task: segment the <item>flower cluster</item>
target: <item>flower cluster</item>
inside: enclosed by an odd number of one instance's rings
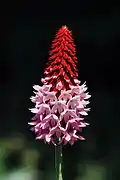
[[[89,124],[84,121],[84,117],[90,109],[86,107],[89,102],[90,95],[86,92],[87,88],[84,82],[83,86],[78,79],[78,72],[77,68],[78,66],[74,41],[72,37],[72,34],[66,26],[62,26],[57,33],[54,40],[53,40],[50,52],[49,51],[50,56],[48,60],[47,66],[44,71],[45,77],[41,79],[43,86],[33,85],[35,96],[31,96],[31,101],[35,104],[35,108],[29,110],[36,115],[32,118],[32,122],[28,124],[32,125],[32,129],[36,134],[36,139],[44,139],[44,141],[48,143],[52,143],[55,145],[61,144],[65,144],[69,143],[69,144],[73,145],[75,141],[79,139],[82,140],[84,139],[81,135],[82,128]]]
[[[46,85],[44,84],[43,86],[35,85],[33,86],[35,95],[31,97],[31,101],[35,104],[35,108],[30,109],[32,113],[36,115],[32,118],[32,122],[28,124],[32,125],[32,129],[36,134],[36,139],[43,139],[48,143],[52,143],[55,145],[61,144],[61,143],[65,144],[69,143],[69,144],[73,145],[75,141],[80,140],[84,140],[84,139],[80,134],[82,130],[82,128],[89,124],[85,123],[87,122],[84,122],[84,117],[90,109],[86,107],[89,103],[88,99],[90,98],[90,95],[86,92],[87,88],[85,83],[82,85],[80,85],[80,81],[76,86],[69,85],[69,90],[59,90],[63,87],[62,86],[60,82],[56,87],[58,87],[58,91],[60,92],[59,96],[55,94],[58,92],[56,91],[50,91],[52,85]]]

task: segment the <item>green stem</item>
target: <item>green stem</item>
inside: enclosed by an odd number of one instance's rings
[[[56,146],[55,149],[55,162],[56,176],[56,180],[63,180],[62,177],[62,171],[61,167],[62,165],[62,146],[60,145],[58,146]]]

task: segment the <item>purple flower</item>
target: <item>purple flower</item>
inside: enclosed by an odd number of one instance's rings
[[[68,90],[61,90],[62,86],[59,82],[58,88],[59,92],[60,92],[58,97],[54,91],[50,91],[51,85],[45,85],[41,86],[35,85],[33,87],[35,91],[35,95],[30,98],[33,103],[36,104],[34,108],[30,109],[32,113],[36,115],[32,118],[32,122],[28,123],[32,126],[32,130],[36,133],[36,139],[44,139],[45,142],[49,143],[53,143],[54,145],[61,144],[61,143],[65,144],[69,143],[69,144],[73,145],[75,141],[80,140],[84,140],[84,138],[79,134],[82,132],[82,128],[87,126],[88,124],[84,121],[84,117],[90,109],[85,107],[89,104],[88,100],[91,96],[87,93],[86,92],[87,88],[84,82],[84,85],[68,86],[71,88]]]

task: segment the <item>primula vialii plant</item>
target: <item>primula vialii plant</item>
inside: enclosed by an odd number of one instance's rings
[[[89,113],[87,113],[90,109],[86,107],[89,102],[90,95],[86,92],[87,88],[85,83],[81,85],[80,80],[79,82],[78,77],[77,64],[78,66],[75,47],[71,32],[66,26],[62,26],[57,32],[50,51],[50,56],[48,60],[47,66],[44,72],[44,78],[41,79],[43,86],[35,85],[33,87],[35,96],[31,96],[31,101],[35,104],[35,108],[29,109],[35,114],[32,120],[33,121],[28,124],[32,125],[32,129],[36,135],[36,139],[42,139],[49,144],[51,143],[55,145],[56,171],[56,180],[62,180],[61,169],[61,162],[62,146],[67,144],[73,145],[75,141],[80,140],[84,140],[84,138],[81,134],[82,128],[89,124],[84,121],[84,117]]]

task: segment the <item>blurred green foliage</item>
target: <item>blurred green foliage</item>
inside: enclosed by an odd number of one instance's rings
[[[20,139],[20,137],[16,137],[6,138],[0,139],[0,180],[22,180],[26,179],[33,180],[48,180],[52,179],[53,180],[55,179],[54,162],[54,148],[47,149],[46,152],[47,154],[44,156],[47,158],[47,162],[46,160],[42,160],[41,152],[33,145],[33,146],[26,144],[25,137],[24,139],[22,135]],[[72,180],[103,180],[105,175],[105,169],[103,165],[98,162],[94,161],[89,162],[82,160],[82,162],[78,162],[77,169],[77,173],[78,171],[76,178]],[[39,162],[46,161],[46,168],[41,169],[43,168],[38,167]],[[71,172],[69,172],[70,168],[69,166],[68,169],[68,176],[69,178]],[[70,164],[70,158],[68,158],[68,164]],[[71,163],[74,168],[74,161]],[[82,168],[83,173],[81,176],[81,169]],[[49,154],[49,149],[51,154]],[[49,147],[46,144],[47,148]]]

